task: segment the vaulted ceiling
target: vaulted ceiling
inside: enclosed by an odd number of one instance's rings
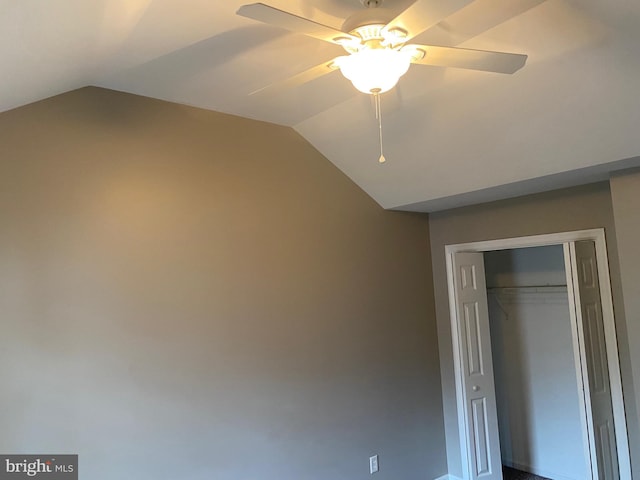
[[[0,60],[2,67],[0,106],[2,111],[82,86],[95,85],[291,126],[384,207],[429,211],[607,178],[609,171],[640,164],[640,2],[633,0],[477,0],[417,37],[417,42],[528,54],[526,67],[511,75],[414,65],[395,89],[382,96],[386,163],[378,164],[377,125],[370,96],[357,92],[339,71],[276,95],[247,95],[251,92],[341,54],[340,47],[235,15],[244,0],[161,0],[0,0]],[[363,7],[358,0],[268,0],[268,4],[340,29],[345,18]],[[398,13],[411,4],[411,0],[386,0],[384,6]]]

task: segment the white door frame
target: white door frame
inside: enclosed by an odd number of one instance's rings
[[[470,469],[468,459],[463,392],[463,377],[457,327],[457,312],[455,298],[455,285],[453,273],[453,254],[460,252],[479,252],[554,245],[563,245],[569,242],[590,240],[595,243],[600,286],[608,364],[620,474],[620,480],[631,480],[631,471],[625,411],[622,390],[616,332],[604,229],[594,229],[529,236],[449,245],[445,246],[450,315],[451,322],[458,421],[463,476],[464,480],[470,480]],[[571,294],[568,302],[574,302],[570,307],[575,309],[575,303]],[[578,371],[578,378],[582,380],[582,372]]]

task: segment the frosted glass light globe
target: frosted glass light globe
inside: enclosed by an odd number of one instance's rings
[[[406,52],[385,48],[371,49],[367,48],[347,56],[343,56],[336,59],[336,63],[345,77],[351,81],[355,88],[366,94],[383,93],[394,87],[402,75],[406,74],[411,62],[411,56]]]

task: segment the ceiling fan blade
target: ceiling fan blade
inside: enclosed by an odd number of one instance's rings
[[[279,81],[250,93],[250,95],[263,95],[267,94],[271,95],[281,93],[286,90],[299,86],[337,70],[335,59],[315,66],[311,68],[286,79]]]
[[[512,74],[524,66],[528,55],[450,47],[423,45],[409,45],[404,48],[413,48],[422,50],[426,53],[423,58],[415,58],[411,62],[417,64],[459,68],[477,70],[508,74]]]
[[[240,7],[236,13],[242,16],[256,20],[294,32],[299,33],[333,43],[341,45],[347,42],[353,42],[360,43],[360,39],[352,35],[333,28],[267,5],[262,3],[255,3]]]
[[[456,46],[505,22],[515,18],[546,1],[547,0],[474,0],[471,4],[449,16],[442,22],[422,34],[420,40],[425,43],[430,44]]]
[[[407,41],[435,25],[450,15],[466,6],[474,0],[418,0],[388,23],[384,28],[387,32],[396,29],[400,29],[408,34],[405,41]]]

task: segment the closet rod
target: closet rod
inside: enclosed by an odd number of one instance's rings
[[[487,287],[487,290],[502,290],[507,289],[511,290],[516,289],[530,289],[537,288],[535,289],[544,288],[567,288],[567,284],[559,284],[557,285],[537,285],[519,286],[515,286],[493,287]]]

